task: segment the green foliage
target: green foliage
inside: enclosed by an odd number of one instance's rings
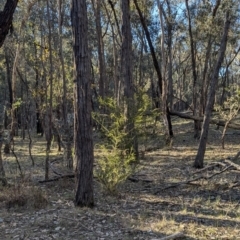
[[[106,190],[110,193],[115,193],[119,184],[126,180],[134,171],[135,169],[135,165],[133,164],[135,160],[135,156],[133,151],[123,151],[118,148],[113,146],[107,147],[101,144],[100,148],[101,152],[101,156],[99,160],[98,161],[98,166],[95,172],[95,175]]]
[[[232,85],[232,86],[226,89],[227,94],[229,95],[223,105],[218,105],[217,104],[216,109],[221,117],[222,118],[225,120],[229,121],[233,119],[237,116],[240,106],[240,90],[238,90],[238,86],[234,85]]]
[[[129,120],[133,122],[134,129],[128,129],[126,126],[127,122],[123,106],[118,106],[113,98],[99,99],[100,106],[105,110],[106,114],[93,113],[93,117],[100,127],[100,129],[107,142],[105,142],[100,145],[100,158],[98,162],[98,166],[95,172],[95,175],[107,191],[114,193],[117,189],[118,185],[128,178],[134,171],[136,167],[136,155],[130,142],[133,142],[133,138],[137,138],[144,135],[145,128],[148,121],[153,120],[154,115],[154,111],[149,111],[151,102],[147,94],[142,90],[138,92],[135,98],[137,103],[136,105],[136,109],[133,109],[132,119]]]
[[[102,144],[100,146],[101,155],[98,162],[98,166],[95,172],[96,176],[100,182],[108,192],[112,193],[116,192],[118,186],[122,182],[133,172],[133,163],[135,159],[134,151],[130,151],[124,150],[124,142],[125,144],[127,134],[124,130],[125,118],[123,113],[123,109],[117,105],[115,101],[111,98],[106,98],[105,100],[99,99],[100,105],[110,114],[100,114],[94,113],[93,117],[100,126],[102,132],[108,143]]]
[[[15,109],[19,108],[22,104],[23,102],[21,98],[17,98],[13,104],[13,108]]]
[[[152,109],[152,102],[150,98],[146,92],[145,89],[139,89],[137,95],[136,93],[137,110],[135,113],[134,117],[134,121],[135,127],[138,137],[143,137],[145,140],[147,136],[147,128],[156,126],[155,125],[155,120],[159,115],[159,110],[157,109]]]

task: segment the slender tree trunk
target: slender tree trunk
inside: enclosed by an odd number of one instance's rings
[[[63,112],[62,117],[63,121],[63,125],[62,129],[59,129],[59,136],[61,136],[62,141],[64,145],[64,152],[63,157],[64,155],[64,161],[69,169],[73,169],[72,145],[72,130],[67,119],[68,112],[67,97],[67,85],[65,69],[65,63],[63,54],[62,33],[63,18],[62,5],[62,0],[58,0],[58,4],[59,26],[59,55],[61,63],[62,76],[63,86],[63,91],[62,106]]]
[[[91,208],[94,204],[93,191],[93,160],[94,162],[93,149],[92,122],[91,113],[92,109],[91,104],[91,74],[89,53],[88,44],[88,24],[86,0],[72,0],[72,7],[71,12],[73,35],[74,59],[74,63],[76,77],[74,91],[74,115],[75,113],[74,122],[74,131],[75,159],[77,164],[76,171],[76,188],[75,205],[82,207],[86,206]]]
[[[148,29],[141,11],[138,5],[137,0],[134,0],[134,3],[138,12],[139,17],[146,36],[146,37],[150,50],[154,66],[155,69],[157,74],[158,80],[158,85],[160,93],[161,95],[163,91],[163,82],[161,70],[159,65],[151,39],[150,34]],[[173,134],[172,127],[171,118],[169,112],[169,110],[167,104],[165,105],[167,110],[164,110],[163,116],[163,120],[166,124],[167,132],[167,139],[166,144],[171,143],[172,141]]]
[[[6,47],[5,49],[5,53],[6,69],[6,75],[8,87],[9,93],[9,99],[10,107],[12,107],[13,103],[13,94],[12,89],[11,72],[10,61],[9,52]],[[10,154],[10,142],[5,142],[4,147],[4,153],[6,154]],[[6,119],[5,117],[5,124],[8,129],[9,126],[9,116],[5,110]]]
[[[105,96],[105,88],[106,74],[106,70],[104,52],[104,44],[102,35],[101,18],[101,10],[100,12],[101,1],[99,0],[92,0],[92,4],[94,9],[95,18],[96,30],[97,36],[98,52],[99,70],[99,75],[100,73],[99,80],[99,95],[103,100]]]
[[[201,100],[201,114],[204,114],[207,100],[207,92],[209,83],[207,80],[207,76],[209,63],[211,54],[212,42],[212,35],[210,34],[208,34],[208,39],[206,51],[204,66],[202,79],[202,83]],[[214,19],[216,15],[216,14],[221,2],[221,0],[217,0],[214,9],[213,7],[212,18],[212,23]]]
[[[49,99],[50,100],[46,99],[47,106],[45,118],[45,137],[47,142],[46,145],[46,150],[45,169],[45,180],[48,180],[49,176],[49,159],[51,144],[52,139],[53,135],[52,130],[52,111],[53,91],[53,65],[52,46],[52,42],[51,44],[52,38],[52,31],[51,20],[50,11],[49,0],[47,0],[47,6],[48,26],[48,32],[49,30],[48,37],[49,57],[50,70],[49,75]]]
[[[113,45],[113,50],[112,48],[113,54],[113,71],[114,89],[114,96],[118,107],[120,104],[120,98],[121,86],[121,82],[119,76],[119,70],[118,66],[119,64],[118,57],[117,40],[116,35],[113,24],[111,21],[111,16],[104,1],[101,3],[103,3],[106,13],[107,16],[110,23],[111,29],[111,34]],[[106,86],[105,87],[105,91],[107,91]]]
[[[222,38],[217,61],[212,75],[208,94],[208,98],[203,123],[198,151],[195,159],[194,166],[194,167],[198,168],[202,168],[203,166],[207,140],[209,127],[212,111],[214,105],[215,93],[218,82],[219,73],[226,49],[228,36],[228,33],[230,26],[229,12],[227,12],[226,15],[226,19]]]
[[[192,91],[193,112],[193,116],[197,116],[197,80],[196,61],[196,54],[195,50],[193,37],[192,30],[192,25],[190,12],[188,2],[188,0],[185,0],[186,7],[187,11],[188,23],[188,28],[190,40],[191,55],[192,67],[193,82]],[[199,135],[201,126],[200,122],[196,121],[194,121],[194,138],[199,138]]]
[[[2,181],[3,186],[7,185],[7,181],[5,176],[4,165],[3,167],[2,151],[3,140],[4,126],[5,107],[4,106],[1,102],[0,105],[0,181]]]

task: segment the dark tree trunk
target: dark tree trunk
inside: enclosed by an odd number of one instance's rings
[[[74,130],[75,160],[77,165],[76,168],[76,186],[75,205],[82,207],[86,206],[91,208],[94,204],[93,191],[93,160],[94,162],[93,149],[92,125],[91,110],[92,112],[91,102],[91,74],[89,53],[88,44],[88,24],[86,0],[72,0],[71,18],[72,22],[73,38],[75,73],[74,102]]]
[[[0,48],[1,48],[7,35],[9,31],[12,27],[12,25],[13,15],[17,5],[18,1],[19,0],[7,0],[3,11],[0,12]]]
[[[126,129],[128,138],[127,149],[134,149],[136,160],[138,160],[138,142],[134,124],[135,106],[134,95],[133,82],[132,71],[133,73],[132,62],[132,37],[130,19],[130,11],[129,0],[121,0],[122,20],[122,38],[121,61],[121,66],[122,78],[124,85],[124,96],[126,103],[126,118],[127,116]]]
[[[228,33],[230,26],[229,12],[227,12],[226,15],[226,22],[225,22],[223,34],[219,51],[218,59],[217,60],[211,80],[208,94],[208,98],[203,123],[198,151],[195,159],[194,166],[194,167],[198,168],[202,168],[203,166],[207,140],[209,127],[212,111],[214,105],[214,101],[215,97],[216,87],[218,83],[218,78],[221,65],[223,61],[226,48],[227,45]]]
[[[145,22],[144,18],[140,9],[138,5],[137,0],[134,0],[134,3],[138,12],[139,17],[143,28],[145,33],[146,37],[150,50],[154,66],[155,69],[157,74],[158,79],[158,83],[160,94],[164,93],[163,92],[163,82],[161,70],[156,56],[154,47],[153,46],[148,28]],[[167,132],[168,137],[167,141],[171,142],[172,136],[173,138],[173,133],[171,119],[169,112],[169,109],[166,102],[165,106],[166,108],[165,110],[164,108],[163,120],[166,124],[167,129],[168,133]]]

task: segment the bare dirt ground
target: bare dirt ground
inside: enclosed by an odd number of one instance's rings
[[[117,196],[110,196],[103,190],[95,178],[95,205],[94,209],[80,208],[75,208],[73,203],[74,193],[74,179],[63,179],[59,181],[41,184],[37,181],[44,178],[44,160],[45,150],[44,139],[34,137],[33,155],[37,165],[32,169],[27,148],[28,140],[17,139],[15,150],[23,169],[25,177],[20,181],[18,177],[13,178],[18,174],[14,156],[5,156],[5,169],[12,186],[7,188],[0,187],[0,239],[4,240],[9,239],[40,239],[77,240],[81,239],[132,240],[136,239],[150,240],[159,239],[180,232],[185,236],[180,239],[240,239],[240,172],[228,165],[223,160],[234,156],[239,150],[240,132],[231,130],[227,132],[225,149],[221,149],[220,131],[211,127],[205,160],[205,166],[212,164],[211,168],[200,171],[192,167],[198,143],[193,137],[191,122],[175,119],[174,124],[175,137],[173,147],[169,149],[163,147],[163,138],[160,133],[152,137],[144,147],[144,153],[140,162],[139,170],[119,188]],[[62,169],[62,161],[55,161],[54,165],[55,169]],[[54,150],[51,156],[52,160],[62,158]],[[195,178],[198,180],[183,183]],[[215,163],[222,160],[219,165]],[[240,163],[237,159],[236,164]]]

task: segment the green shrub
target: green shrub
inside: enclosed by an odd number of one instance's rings
[[[99,144],[100,152],[100,157],[97,163],[97,167],[95,171],[95,176],[108,192],[113,193],[117,191],[117,187],[131,175],[135,170],[138,162],[137,155],[138,155],[137,150],[139,148],[134,145],[138,141],[138,137],[143,137],[145,135],[144,131],[151,114],[154,115],[151,110],[150,104],[151,102],[145,92],[141,90],[135,98],[137,100],[136,107],[137,107],[130,116],[132,116],[132,119],[127,119],[123,104],[118,106],[113,98],[99,99],[99,103],[105,111],[105,114],[95,113],[94,112],[93,117],[100,127],[100,130],[104,138],[101,144]],[[133,129],[129,128],[129,123],[132,123]]]
[[[104,188],[110,193],[116,193],[117,189],[118,186],[124,181],[133,173],[135,169],[135,165],[134,163],[135,159],[134,152],[132,151],[124,151],[119,149],[115,147],[111,147],[107,148],[101,144],[100,148],[101,154],[99,161],[98,159],[98,167],[96,168],[95,175]]]

